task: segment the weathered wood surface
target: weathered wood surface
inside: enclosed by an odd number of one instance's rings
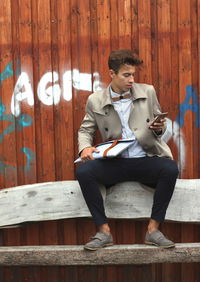
[[[31,246],[9,247],[0,247],[0,265],[30,265],[38,265],[42,266],[49,265],[118,265],[142,264],[163,263],[169,262],[172,263],[195,262],[200,262],[200,243],[189,243],[187,244],[177,244],[175,248],[171,249],[163,249],[151,246],[141,245],[115,245],[105,249],[101,249],[95,252],[91,251],[85,251],[82,246]]]
[[[4,189],[0,191],[0,226],[3,226],[30,221],[43,221],[67,218],[88,217],[90,215],[82,195],[79,185],[77,181],[59,181],[20,186],[9,189]],[[106,212],[109,218],[149,218],[153,199],[153,190],[136,182],[124,182],[116,185],[107,190],[107,196],[106,191],[102,186],[102,192],[105,202]],[[176,188],[168,209],[166,217],[167,220],[186,222],[200,222],[200,179],[177,179]]]

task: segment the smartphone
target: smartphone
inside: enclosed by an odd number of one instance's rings
[[[168,114],[168,112],[163,112],[165,113],[161,113],[157,115],[156,116],[150,124],[151,127],[152,125],[153,127],[154,123],[161,121],[160,120],[165,118]]]

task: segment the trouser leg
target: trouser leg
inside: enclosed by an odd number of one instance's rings
[[[167,158],[154,157],[152,158],[147,158],[144,163],[142,171],[143,175],[138,174],[137,182],[138,181],[155,189],[153,200],[152,212],[151,213],[151,218],[159,222],[163,222],[165,218],[166,212],[167,209],[175,188],[176,181],[179,171],[176,162],[172,160]]]
[[[107,223],[102,197],[99,188],[99,184],[102,184],[106,186],[112,185],[124,181],[136,181],[154,186],[155,190],[152,211],[151,218],[161,222],[164,220],[167,208],[174,190],[174,188],[178,172],[177,166],[175,162],[167,158],[151,157],[144,157],[146,158],[126,159],[96,160],[84,163],[77,168],[77,177],[84,197],[96,225]]]
[[[119,182],[125,181],[122,171],[123,162],[121,162],[117,159],[108,159],[106,160],[94,160],[86,162],[77,167],[76,174],[78,180],[80,185],[81,190],[87,205],[90,211],[94,221],[97,226],[102,224],[107,223],[107,218],[105,214],[104,204],[103,203],[103,199],[99,187],[101,183],[106,186],[110,186]]]
[[[163,222],[164,221],[167,209],[175,188],[176,180],[178,176],[178,169],[176,163],[173,161],[166,159],[166,160],[162,165],[160,169],[160,171],[157,183],[155,190],[152,209],[151,218],[159,222]]]

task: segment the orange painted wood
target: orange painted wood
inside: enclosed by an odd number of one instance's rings
[[[175,160],[179,161],[181,178],[200,178],[200,135],[199,116],[195,116],[195,107],[200,108],[200,4],[198,0],[126,0],[122,1],[106,0],[2,0],[0,4],[0,86],[1,112],[5,108],[3,121],[0,117],[0,136],[4,133],[0,146],[0,184],[2,188],[30,183],[61,180],[75,179],[75,168],[73,161],[77,155],[77,132],[84,114],[86,100],[90,93],[99,87],[105,88],[110,81],[107,65],[107,57],[112,49],[131,48],[138,53],[144,61],[143,67],[139,68],[135,78],[137,82],[152,83],[156,89],[162,109],[168,111],[171,122],[173,136],[169,141]],[[199,264],[184,265],[168,265],[154,265],[150,268],[138,267],[100,267],[84,268],[72,267],[67,269],[54,267],[50,270],[43,268],[5,268],[1,275],[5,281],[31,281],[49,281],[52,277],[56,281],[79,281],[84,278],[88,281],[108,280],[112,282],[134,279],[145,281],[145,273],[149,281],[168,282],[199,281]],[[73,219],[26,225],[16,229],[9,229],[1,232],[1,245],[56,244],[83,244],[95,231],[92,221],[87,219]],[[34,94],[34,105],[30,106],[25,98],[21,103],[21,115],[27,115],[32,121],[31,125],[18,128],[18,119],[11,113],[11,99],[19,77],[21,73],[26,73]],[[142,243],[148,221],[111,220],[110,224],[116,243]],[[191,242],[199,240],[200,229],[198,225],[165,223],[161,228],[176,242]],[[188,106],[186,99],[186,86],[192,86],[197,101],[191,98],[189,103],[193,105],[193,110],[187,109],[181,118],[183,123],[178,130],[176,127],[181,104]],[[60,95],[60,101],[47,106],[42,100],[53,92],[53,96]],[[21,149],[28,148],[32,154],[26,168],[28,159]],[[12,123],[13,127],[9,134],[5,131]],[[20,90],[22,94],[26,89],[25,81]],[[182,141],[184,146],[179,148]]]
[[[124,49],[129,49],[131,45],[131,31],[132,27],[131,25],[132,11],[131,7],[132,8],[131,0],[127,0],[123,1],[118,1],[118,7],[119,13],[118,17],[119,33],[119,47],[117,48]]]

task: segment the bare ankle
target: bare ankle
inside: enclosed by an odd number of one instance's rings
[[[103,224],[104,225],[100,225],[98,228],[100,232],[104,232],[110,234],[111,232],[110,233],[110,229],[108,225],[109,224]]]
[[[157,230],[158,230],[160,223],[155,220],[151,219],[150,219],[148,227],[148,232],[151,233]]]

